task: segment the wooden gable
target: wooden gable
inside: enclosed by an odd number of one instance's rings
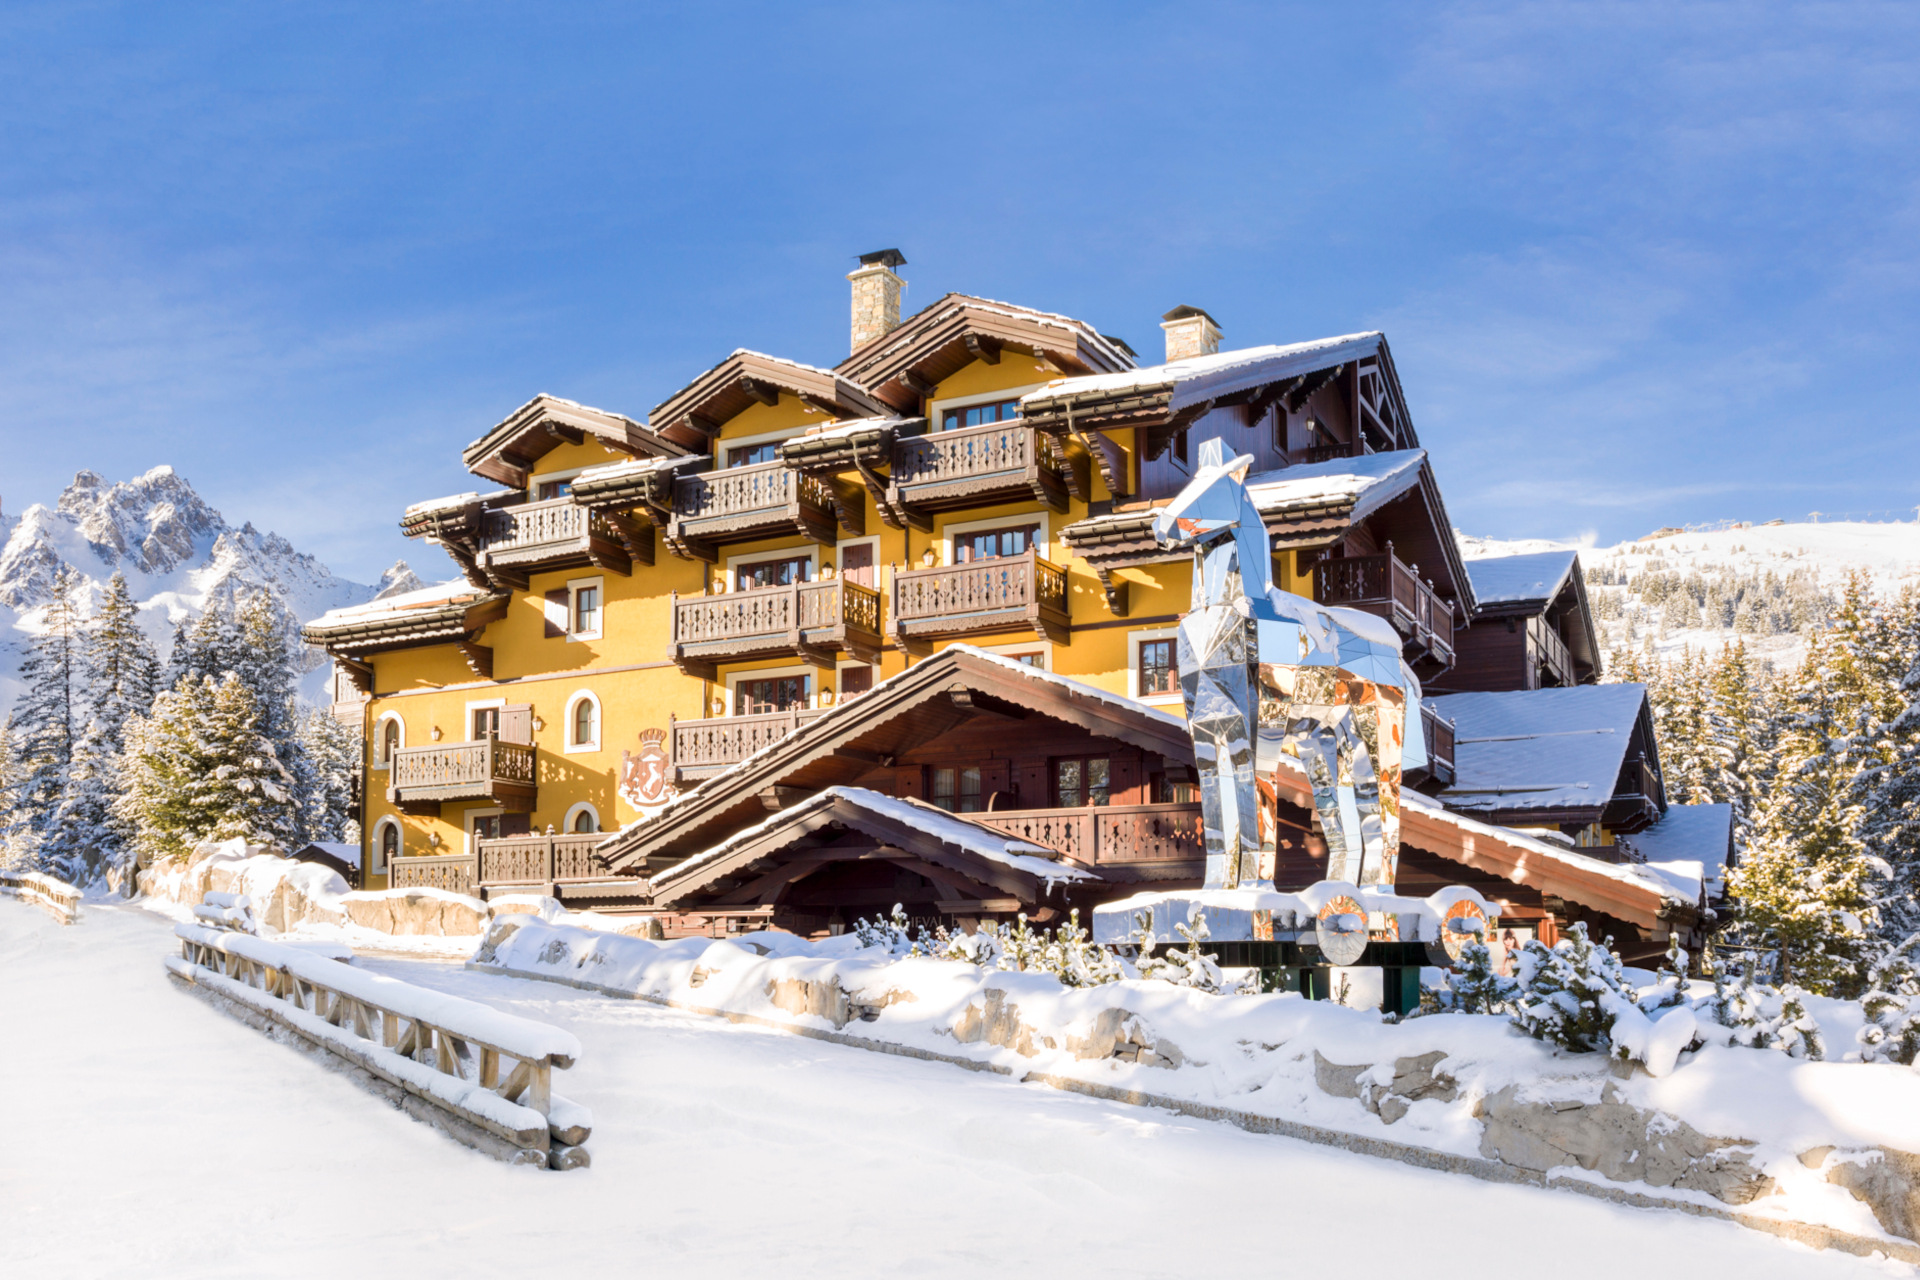
[[[886,411],[880,402],[855,380],[839,370],[826,370],[742,349],[735,352],[655,407],[649,419],[653,429],[683,448],[706,452],[724,424],[754,405],[777,405],[782,392],[795,397],[829,421],[878,415]]]
[[[620,415],[543,394],[532,399],[463,451],[463,462],[471,472],[512,488],[525,488],[535,463],[560,444],[577,444],[594,437],[613,450],[636,457],[672,455],[686,451],[659,438],[644,425]]]

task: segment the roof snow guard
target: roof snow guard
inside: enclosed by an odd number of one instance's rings
[[[830,420],[884,414],[887,409],[859,383],[839,370],[828,370],[740,348],[653,409],[650,419],[653,429],[684,448],[706,451],[723,424],[755,404],[776,405],[783,393],[794,397]]]
[[[580,443],[588,436],[594,436],[613,448],[641,457],[685,452],[660,439],[644,425],[629,418],[542,393],[532,399],[463,451],[463,462],[471,472],[512,488],[525,488],[536,461],[562,443]]]
[[[934,386],[975,360],[997,363],[1002,350],[1011,349],[1045,360],[1066,373],[1100,373],[1131,369],[1135,362],[1124,344],[1103,336],[1083,322],[1061,315],[950,292],[884,335],[863,345],[838,366],[838,371],[860,383],[897,410],[917,413]]]

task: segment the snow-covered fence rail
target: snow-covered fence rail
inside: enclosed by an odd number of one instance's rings
[[[251,899],[248,895],[213,891],[205,893],[203,901],[192,908],[196,918],[216,928],[227,929],[249,934],[258,934],[258,923],[253,912]]]
[[[511,1163],[543,1164],[556,1169],[585,1167],[591,1118],[586,1109],[552,1092],[552,1071],[571,1066],[582,1050],[573,1035],[545,1024],[499,1012],[487,1006],[353,968],[337,960],[242,933],[182,923],[174,929],[182,944],[182,956],[165,958],[173,976],[221,998],[257,1027],[282,1029],[360,1069],[363,1081],[416,1117],[436,1125],[460,1141]]]
[[[39,872],[17,872],[0,870],[0,891],[43,907],[61,924],[73,924],[79,921],[81,891],[76,887]]]

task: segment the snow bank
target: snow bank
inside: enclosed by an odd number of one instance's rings
[[[496,920],[469,966],[553,980],[982,1065],[1014,1075],[1212,1108],[1546,1173],[1566,1168],[1673,1200],[1742,1205],[1742,1212],[1883,1236],[1870,1209],[1827,1178],[1841,1164],[1920,1151],[1920,1073],[1898,1066],[1797,1061],[1775,1051],[1711,1048],[1687,1055],[1665,1018],[1646,1027],[1649,1054],[1676,1059],[1664,1076],[1627,1075],[1601,1055],[1567,1053],[1517,1033],[1504,1017],[1444,1014],[1387,1024],[1375,1013],[1284,994],[1220,997],[1151,980],[1069,989],[1049,975],[981,969],[966,963],[862,950],[850,935],[814,943],[781,933],[655,942],[518,915]],[[1920,1208],[1920,1182],[1907,1193]]]

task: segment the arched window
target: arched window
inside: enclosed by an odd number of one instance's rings
[[[565,750],[572,752],[599,750],[601,742],[601,709],[598,699],[592,692],[583,690],[575,693],[569,701],[567,709]]]
[[[574,816],[572,830],[576,833],[596,833],[598,829],[597,815],[591,807],[584,807]]]
[[[375,760],[376,767],[388,767],[392,761],[394,752],[404,746],[404,726],[399,716],[388,713],[382,716],[376,731]]]
[[[382,820],[375,833],[374,848],[374,866],[369,870],[375,874],[386,872],[402,854],[402,838],[399,825],[390,818]]]

